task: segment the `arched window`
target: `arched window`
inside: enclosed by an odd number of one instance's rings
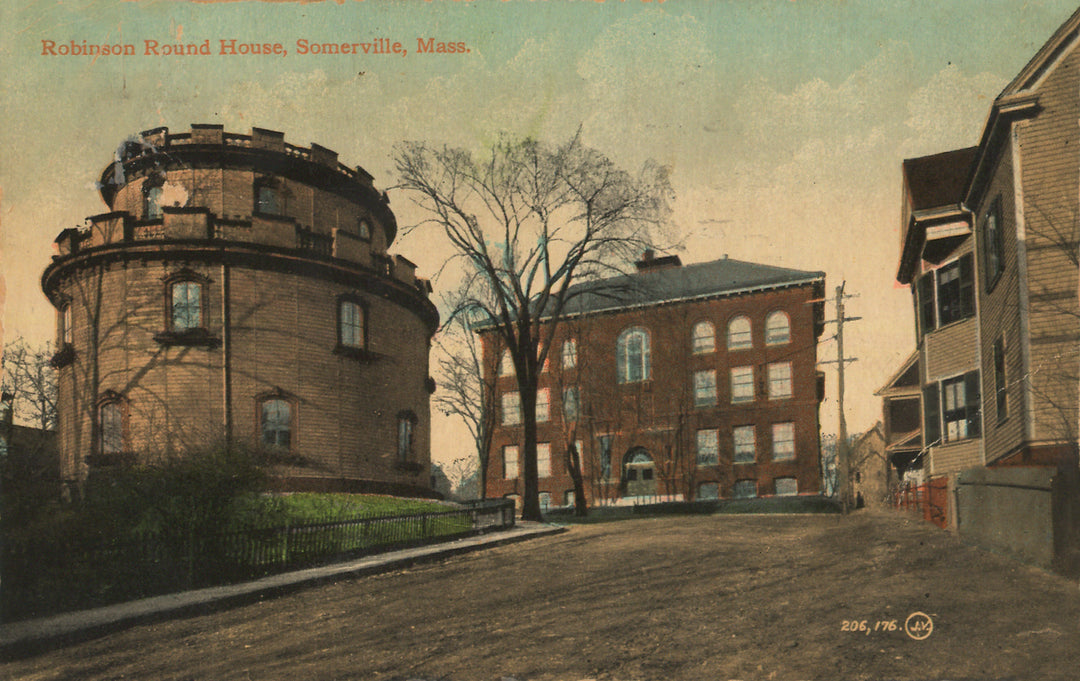
[[[769,314],[766,319],[766,345],[772,345],[787,344],[790,340],[790,321],[788,315],[782,311],[776,311]]]
[[[693,327],[692,342],[692,352],[695,354],[705,354],[715,352],[715,332],[713,324],[708,321],[700,321]]]
[[[282,397],[272,397],[262,401],[260,407],[260,417],[261,441],[263,445],[271,448],[288,450],[292,447],[293,415],[293,404]]]
[[[510,351],[508,349],[503,352],[501,357],[498,369],[499,376],[509,376],[514,375],[515,370]]]
[[[64,303],[60,309],[58,319],[58,335],[61,346],[71,345],[73,340],[72,317],[72,309],[70,303]]]
[[[124,406],[121,396],[114,394],[108,394],[99,404],[98,452],[102,455],[116,455],[124,452]]]
[[[406,462],[411,461],[414,457],[414,431],[418,420],[416,414],[411,411],[403,411],[398,414],[398,433],[397,456],[399,462]]]
[[[565,369],[573,368],[576,366],[577,358],[576,339],[567,339],[562,345],[562,351],[561,355],[562,359],[562,367]]]
[[[202,310],[202,283],[190,280],[180,280],[172,283],[170,287],[170,330],[174,332],[181,332],[203,327]]]
[[[347,299],[339,300],[338,331],[339,344],[345,348],[362,349],[365,345],[365,310],[358,301]]]
[[[370,222],[365,217],[358,220],[357,229],[359,238],[365,240],[370,240],[372,235]]]
[[[734,318],[729,322],[727,332],[727,346],[729,350],[735,350],[744,349],[752,347],[752,329],[750,319],[745,316],[739,316]]]
[[[649,380],[651,375],[651,366],[649,340],[648,332],[644,329],[639,327],[633,327],[622,332],[618,338],[616,351],[617,371],[618,383],[625,383],[640,382]]]

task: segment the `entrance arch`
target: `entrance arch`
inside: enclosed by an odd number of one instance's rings
[[[656,485],[655,464],[649,452],[642,447],[635,447],[628,452],[624,458],[624,469],[623,473],[626,484],[626,496],[654,496],[656,492]]]

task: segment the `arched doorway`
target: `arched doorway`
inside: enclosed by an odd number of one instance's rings
[[[644,448],[638,447],[629,451],[624,460],[624,478],[626,482],[626,496],[654,496],[656,492],[655,464],[650,454]]]

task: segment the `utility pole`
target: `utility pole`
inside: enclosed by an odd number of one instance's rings
[[[858,321],[861,317],[845,317],[844,300],[855,296],[844,294],[846,281],[836,288],[835,297],[836,317],[833,321],[837,324],[837,360],[838,410],[837,465],[839,479],[838,488],[844,514],[850,512],[852,503],[851,484],[850,455],[844,406],[845,396],[845,367],[847,363],[857,361],[857,358],[846,358],[844,354],[844,322],[849,321]],[[820,363],[834,363],[827,360]]]

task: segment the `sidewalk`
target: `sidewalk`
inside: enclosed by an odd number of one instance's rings
[[[563,532],[567,528],[518,520],[514,528],[448,542],[382,553],[350,561],[268,576],[254,581],[158,596],[104,607],[0,625],[0,661],[39,653],[47,649],[99,636],[138,624],[180,616],[202,614],[295,591],[301,588],[337,579],[387,572],[414,564],[433,561],[490,547]]]

